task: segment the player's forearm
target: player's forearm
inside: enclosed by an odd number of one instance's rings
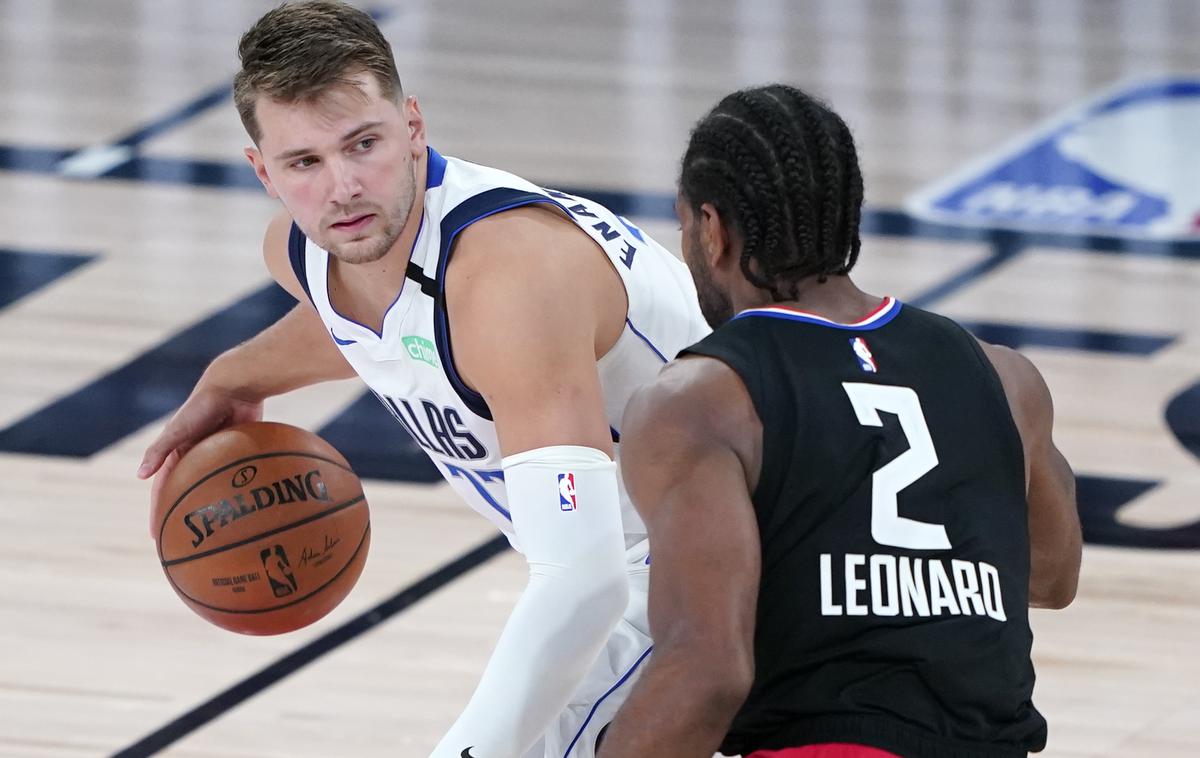
[[[319,382],[352,377],[354,373],[328,335],[318,315],[307,305],[299,304],[272,325],[249,340],[223,353],[212,362],[200,380],[200,384],[229,393],[249,402],[255,402]]]
[[[468,747],[474,758],[514,758],[523,754],[546,730],[565,707],[612,632],[628,600],[628,583],[622,566],[618,570],[599,577],[549,575],[536,572],[511,615],[471,701],[432,754],[432,758],[459,758]]]
[[[606,734],[598,754],[599,758],[693,758],[715,754],[748,691],[750,678],[726,665],[727,657],[703,650],[664,649],[659,645],[654,651],[647,668]]]

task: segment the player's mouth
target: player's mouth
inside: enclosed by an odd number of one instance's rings
[[[374,220],[375,214],[371,213],[367,213],[330,224],[332,228],[344,232],[353,233],[361,231]]]

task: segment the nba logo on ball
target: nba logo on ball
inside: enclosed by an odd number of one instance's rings
[[[558,484],[560,500],[560,509],[563,511],[571,511],[576,510],[577,506],[575,486],[575,479],[573,473],[560,473],[558,476]]]

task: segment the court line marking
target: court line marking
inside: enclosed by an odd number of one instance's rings
[[[508,539],[501,535],[490,539],[418,580],[387,599],[215,695],[134,743],[113,754],[113,758],[140,758],[153,755],[250,698],[273,685],[341,645],[347,643],[508,549]]]

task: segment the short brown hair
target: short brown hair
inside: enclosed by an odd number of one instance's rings
[[[304,2],[285,3],[264,14],[241,38],[238,49],[241,67],[234,80],[234,100],[244,127],[257,145],[262,133],[255,114],[256,99],[261,94],[281,102],[295,102],[315,99],[332,86],[354,84],[350,77],[366,71],[374,75],[384,96],[397,101],[404,95],[390,45],[372,18],[364,12],[344,3],[325,0],[308,0]]]

